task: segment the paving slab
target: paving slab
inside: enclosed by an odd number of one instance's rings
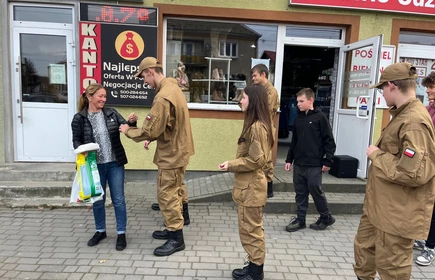
[[[154,248],[162,244],[162,240],[154,240],[151,235],[154,230],[163,229],[163,220],[160,212],[151,210],[150,205],[156,198],[156,184],[140,184],[136,190],[132,188],[126,193],[128,217],[127,238],[128,248],[121,252],[115,250],[116,230],[113,208],[107,208],[107,229],[108,237],[95,247],[85,245],[94,232],[94,223],[91,208],[0,208],[0,278],[5,280],[14,279],[144,279],[209,279],[231,279],[231,270],[243,266],[246,255],[240,243],[238,232],[236,206],[230,202],[190,203],[191,224],[183,229],[187,249],[167,257],[157,257],[153,255]],[[355,279],[352,268],[353,260],[353,241],[360,219],[360,215],[336,215],[336,223],[324,231],[314,231],[308,228],[294,233],[285,232],[285,227],[292,216],[287,214],[271,214],[265,213],[264,220],[267,253],[265,267],[265,279],[321,279]],[[434,279],[435,266],[421,267],[414,265],[412,279]],[[307,215],[307,223],[315,222],[317,215]]]

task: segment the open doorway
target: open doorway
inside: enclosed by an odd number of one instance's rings
[[[296,93],[302,89],[307,87],[313,89],[316,95],[316,100],[314,106],[320,108],[329,119],[330,117],[331,101],[334,77],[332,77],[334,73],[334,61],[338,60],[338,48],[313,47],[286,45],[284,48],[284,55],[282,81],[280,107],[281,110],[278,129],[278,140],[277,163],[284,163],[291,140],[294,121],[299,112],[296,99]]]

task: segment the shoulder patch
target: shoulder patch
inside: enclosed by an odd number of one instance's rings
[[[411,149],[407,148],[406,150],[405,148],[404,155],[409,157],[412,158],[413,158],[414,154],[415,156],[415,151]]]
[[[152,117],[149,115],[147,115],[146,118],[147,121],[150,121]]]

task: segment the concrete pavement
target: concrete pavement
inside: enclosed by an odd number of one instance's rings
[[[75,171],[73,164],[39,164],[38,168],[32,169],[25,163],[0,166],[0,206],[19,207],[36,207],[40,206],[61,207],[68,207],[70,193]],[[186,174],[186,184],[189,196],[190,202],[232,202],[231,194],[234,174],[225,172],[188,172]],[[336,214],[362,214],[362,205],[365,189],[365,181],[358,179],[337,178],[325,173],[323,177],[323,187],[329,195],[331,211]],[[274,183],[275,195],[265,209],[265,213],[294,213],[295,206],[292,173],[284,170],[284,164],[278,164],[275,168],[275,178]],[[135,171],[127,170],[126,175],[126,195],[144,193],[146,186],[156,183],[157,171]],[[316,210],[312,207],[308,210]]]
[[[168,257],[157,257],[153,255],[153,249],[164,242],[152,239],[151,235],[154,230],[163,228],[163,221],[160,212],[151,210],[150,206],[156,197],[156,185],[151,183],[141,184],[129,188],[127,195],[128,216],[127,249],[121,252],[115,251],[116,232],[113,208],[109,207],[107,213],[108,238],[95,247],[85,245],[94,232],[94,224],[91,210],[86,208],[60,208],[51,210],[47,208],[0,208],[0,279],[124,279],[193,279],[231,279],[231,270],[242,266],[246,255],[241,246],[238,235],[236,208],[232,202],[190,203],[191,224],[184,229],[186,250],[174,254]],[[336,215],[337,222],[325,231],[319,232],[308,229],[293,233],[287,233],[284,228],[291,216],[286,214],[265,214],[264,219],[267,252],[265,268],[265,279],[332,280],[356,279],[352,271],[353,255],[353,240],[359,221],[359,215]],[[414,265],[412,279],[435,279],[435,266],[421,267]],[[315,222],[317,216],[309,215],[307,223]]]

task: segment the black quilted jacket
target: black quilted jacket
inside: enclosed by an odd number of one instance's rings
[[[136,126],[136,122],[132,123],[127,122],[115,109],[111,108],[102,108],[106,121],[106,123],[112,146],[118,165],[125,165],[127,162],[127,158],[123,147],[120,139],[120,135],[119,128],[120,124],[128,124],[131,126]],[[74,149],[83,144],[91,143],[95,143],[92,126],[90,122],[87,117],[88,114],[87,107],[80,112],[76,114],[73,119],[71,124],[73,137],[73,145]]]

